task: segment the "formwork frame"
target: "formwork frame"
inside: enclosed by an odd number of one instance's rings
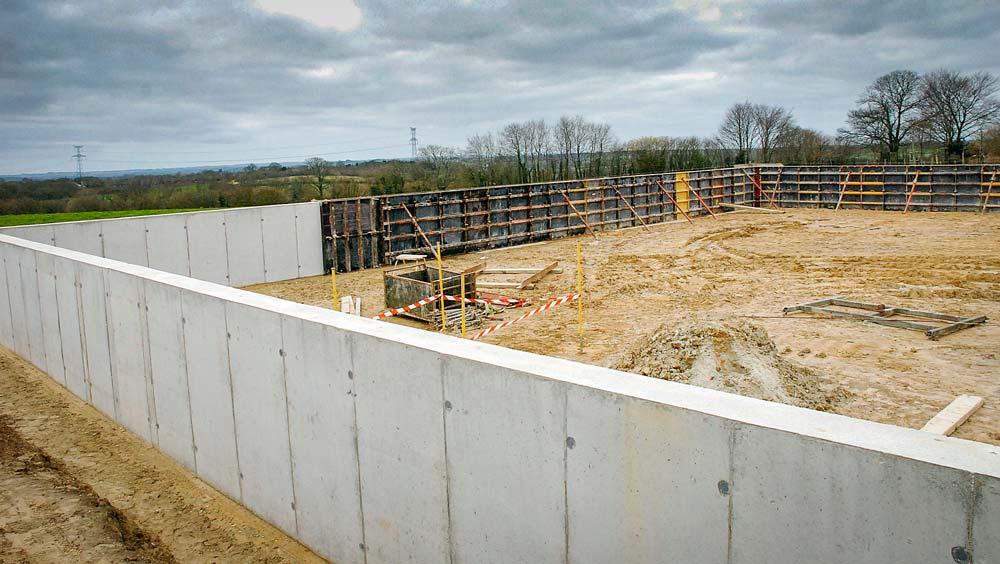
[[[994,186],[1000,165],[886,165],[808,166],[770,164],[683,172],[498,186],[325,201],[321,211],[326,248],[324,253],[327,269],[336,262],[339,272],[389,265],[398,254],[419,252],[434,255],[439,244],[443,253],[458,253],[528,243],[593,232],[655,224],[690,216],[705,215],[722,204],[764,206],[764,197],[779,207],[878,210],[889,211],[999,211],[1000,203]]]

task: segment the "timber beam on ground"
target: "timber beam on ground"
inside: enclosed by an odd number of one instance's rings
[[[923,332],[928,337],[933,340],[986,322],[986,316],[964,317],[941,313],[860,302],[834,297],[787,307],[782,310],[784,314],[803,312],[858,320],[888,326]],[[931,320],[945,324],[939,325],[902,319],[891,319],[897,315],[911,318]],[[875,313],[866,314],[829,308],[832,307],[864,310]]]

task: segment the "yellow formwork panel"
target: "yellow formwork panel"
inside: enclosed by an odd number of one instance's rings
[[[690,207],[690,197],[688,173],[682,173],[675,174],[675,189],[677,205],[679,209],[685,212],[689,211]]]

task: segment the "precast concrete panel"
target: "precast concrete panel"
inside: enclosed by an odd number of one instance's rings
[[[4,262],[8,291],[8,296],[11,313],[11,325],[13,349],[19,356],[25,359],[30,359],[29,340],[25,309],[25,301],[23,295],[20,258],[24,250],[18,247],[8,246],[5,253]]]
[[[33,225],[29,226],[25,226],[0,229],[0,234],[8,235],[48,245],[54,245],[54,225]]]
[[[6,257],[9,253],[12,246],[0,243],[0,344],[9,349],[14,351],[14,325],[11,316],[11,306],[9,295],[7,278]]]
[[[289,205],[259,207],[262,221],[265,282],[293,279],[298,277],[298,263],[296,237],[295,208]]]
[[[147,313],[149,363],[156,425],[154,430],[158,447],[165,453],[192,471],[196,471],[194,447],[191,423],[191,414],[185,357],[184,334],[180,290],[156,282],[146,281],[143,289]]]
[[[311,202],[294,205],[295,215],[296,242],[298,249],[299,277],[303,277],[319,275],[324,273],[323,253],[323,239],[321,221],[321,202]]]
[[[146,355],[147,340],[141,278],[111,270],[106,270],[106,286],[112,371],[116,394],[118,422],[131,431],[146,440],[155,444],[152,428],[151,390],[147,388]]]
[[[91,402],[97,409],[109,417],[117,421],[115,394],[112,378],[104,278],[102,268],[81,262],[78,266],[78,279],[80,286],[80,298],[82,307],[83,327],[84,356]]]
[[[65,385],[75,395],[85,401],[90,401],[84,357],[81,311],[82,306],[79,300],[76,263],[69,259],[58,257],[55,264],[57,301],[58,303],[63,365],[65,372]]]
[[[356,394],[358,438],[362,499],[368,564],[411,562],[446,562],[449,558],[449,535],[441,357],[440,353],[359,334],[352,338]]]
[[[354,392],[349,338],[346,333],[324,325],[283,315],[282,328],[292,465],[299,539],[329,560],[342,564],[364,563],[362,519],[355,424]]]
[[[195,457],[199,475],[206,481],[233,499],[240,500],[239,468],[232,405],[232,392],[229,368],[224,300],[191,291],[181,291],[186,368],[190,390],[192,429],[195,446]]]
[[[965,547],[967,540],[966,509],[971,491],[971,475],[960,471],[766,428],[741,426],[735,435],[732,491],[732,537],[731,560],[734,564],[823,562],[850,564],[896,562],[949,562],[956,547]]]
[[[19,254],[21,283],[24,302],[25,319],[28,338],[29,352],[28,360],[38,368],[44,371],[46,367],[45,346],[41,314],[35,252],[28,249],[22,249]]]
[[[57,293],[55,265],[56,256],[39,252],[36,256],[36,266],[45,358],[45,372],[66,387],[62,352],[62,340],[59,323],[59,313]]]
[[[1000,479],[987,476],[977,476],[978,488],[976,499],[976,506],[973,513],[973,525],[972,536],[973,540],[972,557],[969,561],[979,564],[986,563],[1000,563],[1000,526],[998,522],[1000,511]]]
[[[232,375],[233,401],[243,498],[245,505],[289,534],[296,535],[287,408],[282,355],[282,340],[280,314],[230,302],[226,306],[226,318],[229,332],[230,370]]]
[[[151,216],[145,217],[146,241],[146,250],[148,258],[148,267],[185,276],[190,276],[190,268],[188,254],[187,222],[188,214]],[[223,244],[220,239],[216,244]]]
[[[264,282],[264,261],[261,214],[260,210],[252,208],[243,208],[224,212],[226,232],[226,244],[228,260],[229,286],[237,287]]]
[[[79,222],[63,223],[55,226],[55,246],[85,253],[94,256],[103,256],[102,229],[102,221]]]
[[[563,562],[566,552],[565,458],[566,448],[566,384],[521,374],[484,363],[447,357],[444,362],[445,410],[452,555],[455,562],[503,562],[516,563]]]
[[[226,230],[223,212],[202,212],[190,214],[187,218],[187,250],[190,261],[190,276],[197,279],[225,285],[229,285],[226,243]]]
[[[148,262],[146,251],[146,244],[145,221],[143,217],[102,220],[102,236],[104,244],[104,257],[132,264],[146,266]]]
[[[690,564],[726,562],[728,538],[728,509],[730,485],[729,429],[723,420],[651,402],[583,387],[570,387],[568,399],[567,444],[567,482],[570,564],[599,564],[609,562],[674,562]]]

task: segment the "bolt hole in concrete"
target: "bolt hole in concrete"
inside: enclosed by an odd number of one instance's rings
[[[555,308],[483,338],[484,342],[795,405],[918,429],[960,394],[980,396],[987,401],[953,436],[1000,445],[1000,402],[994,376],[1000,369],[996,346],[1000,336],[1000,278],[1000,214],[926,213],[795,209],[780,215],[724,214],[717,220],[696,217],[693,223],[654,225],[648,230],[599,231],[599,242],[583,246],[585,346],[579,348],[576,307]],[[961,315],[987,315],[988,323],[931,342],[921,333],[839,319],[793,319],[782,315],[782,307],[834,295],[847,295],[856,300]],[[536,304],[575,290],[577,237],[445,258],[446,268],[457,272],[486,261],[488,267],[528,268],[558,260],[564,271],[547,275],[531,290],[510,291],[514,297],[531,297]],[[254,291],[328,308],[333,306],[328,277],[315,277],[248,287]],[[362,296],[366,317],[381,312],[384,305],[382,269],[339,274],[340,294]],[[427,329],[429,325],[403,317],[385,321]],[[496,322],[512,319],[524,311],[515,308],[495,315]],[[455,323],[445,331],[456,336],[461,328]]]

